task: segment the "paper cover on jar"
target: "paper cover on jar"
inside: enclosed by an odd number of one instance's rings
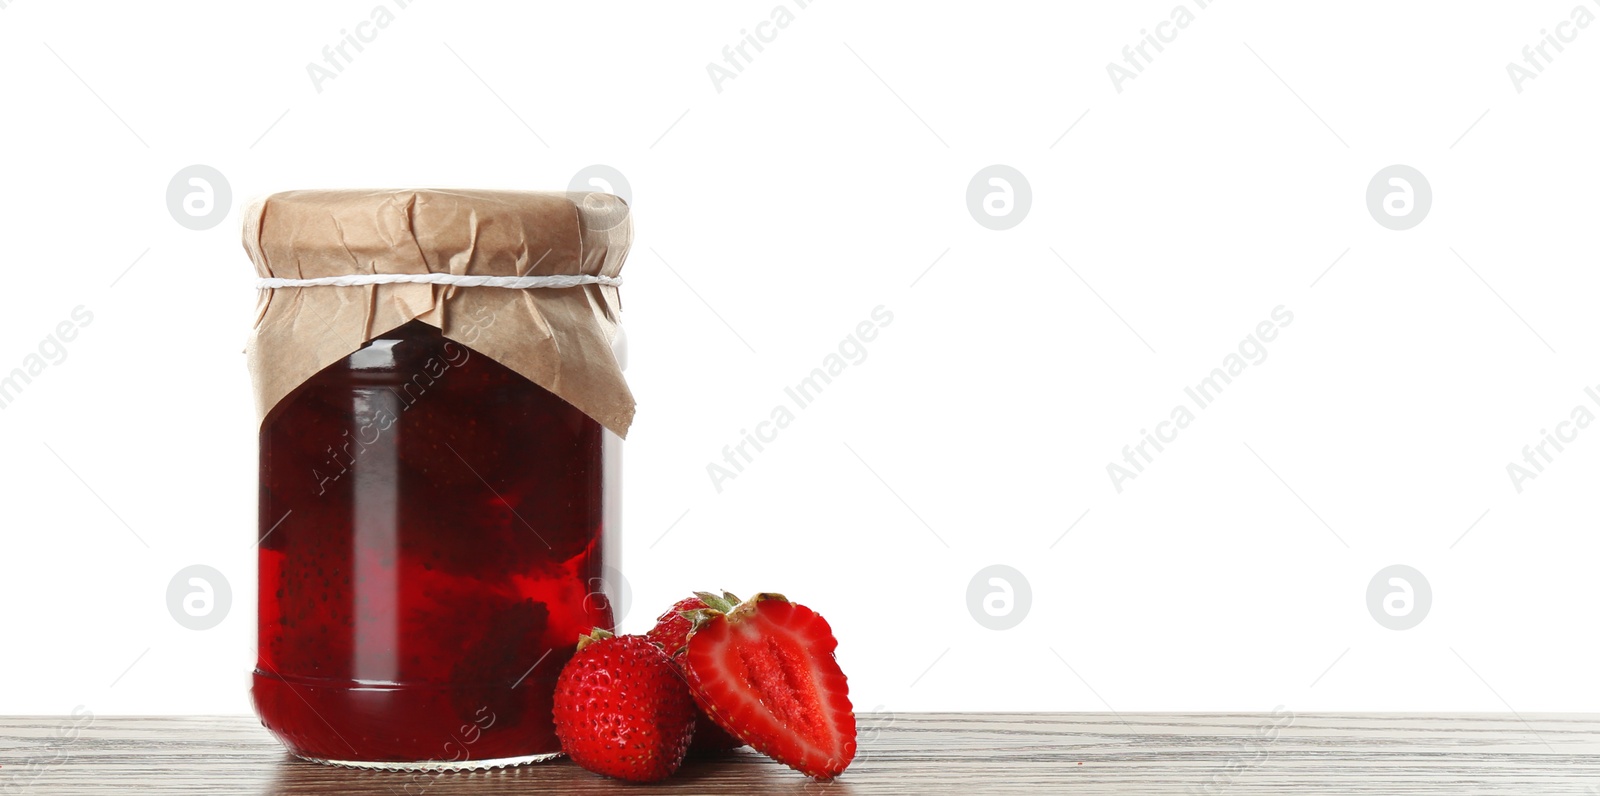
[[[298,280],[356,276],[438,274],[497,277],[585,276],[618,278],[631,243],[632,230],[628,207],[619,197],[601,193],[545,193],[478,190],[329,190],[280,192],[253,203],[244,212],[244,245],[261,277]],[[614,284],[519,288],[452,284],[400,283],[277,287],[260,291],[256,321],[246,351],[255,391],[258,422],[301,383],[370,340],[416,318],[440,329],[443,335],[497,361],[563,399],[619,436],[626,436],[636,405],[611,347],[619,333],[620,296]]]

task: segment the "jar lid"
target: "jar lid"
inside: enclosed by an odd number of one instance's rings
[[[247,352],[256,387],[258,420],[306,379],[380,335],[416,318],[441,329],[443,335],[491,358],[558,395],[615,433],[626,436],[635,405],[611,348],[619,329],[620,296],[616,285],[633,236],[627,203],[611,194],[428,189],[294,191],[275,194],[251,203],[244,213],[244,246],[264,283]]]

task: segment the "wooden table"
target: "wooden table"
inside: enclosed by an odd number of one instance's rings
[[[748,750],[717,760],[689,762],[674,779],[655,786],[632,786],[593,775],[563,761],[513,769],[436,776],[337,769],[290,759],[252,717],[97,717],[68,743],[57,734],[71,720],[60,717],[0,717],[0,794],[389,794],[393,796],[468,794],[851,794],[1229,794],[1296,793],[1441,794],[1600,794],[1600,715],[1340,715],[1258,714],[933,714],[863,715],[859,757],[843,777],[832,783],[815,783]]]

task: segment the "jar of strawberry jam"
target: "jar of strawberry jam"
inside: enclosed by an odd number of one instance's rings
[[[621,373],[618,277],[631,235],[625,204],[610,195],[451,191],[343,191],[276,194],[249,208],[245,243],[263,281],[258,320],[248,349],[260,411],[259,644],[252,696],[262,723],[299,757],[344,765],[410,769],[478,768],[535,761],[560,753],[551,717],[554,683],[581,633],[615,624],[618,453],[634,407]]]

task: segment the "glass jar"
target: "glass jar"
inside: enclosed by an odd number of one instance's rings
[[[535,760],[561,751],[550,720],[554,680],[586,629],[614,626],[610,603],[596,587],[607,579],[605,499],[617,486],[607,482],[603,427],[552,393],[417,320],[386,334],[317,374],[276,406],[260,430],[259,660],[252,691],[264,724],[298,756],[324,761],[490,765]]]
[[[632,399],[621,376],[623,354],[615,284],[629,236],[620,200],[572,195],[475,192],[301,192],[273,196],[247,211],[246,244],[263,278],[263,299],[249,350],[260,412],[259,643],[251,696],[262,722],[295,756],[354,767],[430,770],[480,768],[536,761],[560,753],[552,718],[553,685],[582,633],[616,625],[620,437],[632,417]],[[613,213],[610,225],[572,228],[568,220],[596,208]],[[473,273],[515,280],[513,284],[460,283]],[[545,258],[524,257],[530,243],[544,244]],[[422,275],[409,258],[420,251],[429,263]],[[434,283],[392,284],[393,273]]]

